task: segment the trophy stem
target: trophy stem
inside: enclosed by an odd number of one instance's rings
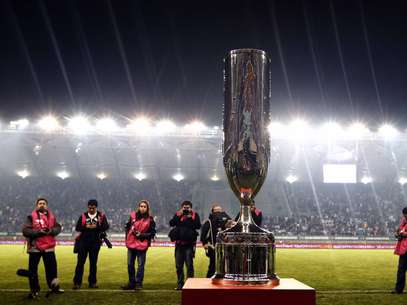
[[[242,227],[242,233],[249,233],[250,231],[250,225],[252,225],[254,223],[252,218],[251,215],[251,203],[250,199],[243,199],[240,206],[240,215],[239,222],[241,223]]]

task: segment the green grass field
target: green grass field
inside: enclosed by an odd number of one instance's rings
[[[28,263],[28,255],[23,252],[23,246],[16,246],[0,245],[0,304],[38,304],[42,303],[51,304],[82,304],[90,302],[100,304],[180,304],[180,292],[174,291],[176,280],[173,248],[151,248],[148,253],[144,284],[144,290],[136,292],[120,291],[120,285],[127,282],[126,251],[125,247],[116,247],[110,250],[103,247],[99,256],[98,271],[98,282],[100,290],[90,290],[84,289],[77,291],[71,291],[73,274],[76,262],[76,257],[72,252],[72,247],[66,246],[59,246],[56,253],[57,257],[59,277],[66,294],[55,296],[45,299],[44,292],[47,288],[44,279],[44,270],[41,262],[39,272],[43,292],[40,298],[32,301],[25,298],[28,292],[28,280],[15,276],[16,268],[26,268]],[[317,305],[334,304],[348,304],[352,305],[375,304],[407,304],[407,295],[394,295],[390,294],[394,284],[397,262],[397,257],[389,250],[321,250],[277,249],[277,272],[280,277],[293,277],[317,289]],[[198,249],[195,261],[195,277],[205,277],[208,261],[202,249]],[[87,279],[87,272],[84,273],[84,284]]]

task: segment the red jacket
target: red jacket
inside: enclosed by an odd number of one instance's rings
[[[126,247],[129,249],[133,249],[141,251],[148,249],[150,241],[148,238],[140,238],[140,236],[135,236],[134,233],[139,232],[142,234],[147,233],[149,230],[153,220],[150,216],[145,218],[143,217],[137,219],[135,210],[130,215],[130,228],[126,236]]]
[[[398,241],[395,248],[394,254],[399,255],[403,255],[407,253],[407,236],[405,236],[405,237]],[[403,219],[400,224],[399,230],[402,232],[407,233],[407,221],[404,219]]]
[[[46,229],[47,230],[51,230],[55,226],[56,222],[55,218],[52,212],[48,209],[48,215],[41,213],[36,210],[34,210],[31,214],[32,219],[32,223],[33,229],[38,231]],[[56,243],[55,237],[51,235],[45,235],[35,239],[35,245],[38,250],[43,251],[55,247]]]

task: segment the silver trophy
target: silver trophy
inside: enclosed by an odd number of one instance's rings
[[[270,102],[270,60],[264,51],[252,49],[239,49],[231,51],[225,59],[224,82],[225,101],[224,106],[224,132],[223,161],[230,186],[240,202],[240,218],[235,226],[218,233],[216,247],[216,274],[212,279],[213,283],[232,284],[240,283],[245,284],[261,284],[270,283],[274,285],[279,285],[279,279],[275,273],[275,240],[272,233],[256,225],[253,221],[251,215],[251,208],[254,198],[263,184],[267,174],[270,151],[270,142],[267,128],[270,118],[269,110]]]

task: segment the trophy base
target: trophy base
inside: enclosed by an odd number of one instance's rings
[[[282,305],[291,304],[312,305],[316,305],[316,294],[315,289],[304,284],[292,278],[281,278],[280,285],[274,286],[270,283],[261,285],[254,285],[244,282],[241,286],[239,282],[233,282],[224,281],[225,285],[221,285],[222,281],[218,282],[218,284],[214,284],[213,280],[205,278],[188,278],[181,292],[182,305],[223,305],[227,304],[240,305],[254,304],[263,305]]]
[[[270,286],[274,287],[279,285],[280,284],[280,280],[278,276],[276,274],[274,277],[270,278],[257,277],[253,276],[248,279],[246,276],[244,279],[239,280],[239,277],[234,277],[230,279],[221,277],[217,278],[216,275],[211,279],[213,285],[228,286]]]
[[[240,232],[240,222],[235,227],[218,233],[216,247],[216,273],[212,280],[215,283],[239,283],[239,285],[263,285],[267,284],[278,285],[279,281],[275,271],[275,250],[274,237],[272,233],[258,227],[253,224],[252,227],[257,231],[247,232]]]

